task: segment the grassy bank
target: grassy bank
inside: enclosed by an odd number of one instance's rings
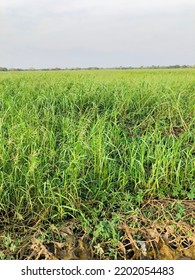
[[[195,149],[194,141],[195,129],[195,69],[181,69],[179,70],[91,71],[36,72],[0,73],[0,213],[2,223],[1,227],[13,220],[18,224],[34,219],[55,224],[72,219],[80,223],[79,229],[89,235],[97,243],[111,239],[116,241],[120,239],[119,232],[115,228],[119,225],[121,220],[140,209],[146,201],[153,200],[159,201],[165,199],[172,201],[195,201],[195,161],[194,157]],[[180,220],[186,213],[183,206],[176,203],[174,218]],[[150,216],[151,211],[146,211],[146,217]]]

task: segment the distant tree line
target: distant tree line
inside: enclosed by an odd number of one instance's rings
[[[32,67],[27,69],[17,68],[12,68],[0,67],[0,71],[54,71],[73,70],[95,70],[110,69],[122,70],[141,69],[168,69],[187,68],[195,68],[195,65],[178,65],[160,66],[153,65],[151,66],[145,66],[135,67],[131,66],[127,67],[119,66],[121,67],[110,67],[106,68],[102,67],[87,67],[81,68],[83,67],[69,68],[61,68],[57,67],[53,68],[44,68],[40,69],[32,68]]]
[[[7,71],[9,70],[5,67],[0,67],[0,71]]]

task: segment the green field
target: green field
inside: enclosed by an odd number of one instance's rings
[[[55,230],[64,223],[72,222],[71,230],[75,235],[82,236],[92,248],[96,258],[128,258],[128,252],[136,248],[126,248],[124,235],[128,236],[127,227],[143,229],[143,219],[149,221],[177,224],[181,221],[190,227],[194,227],[195,173],[195,69],[165,70],[137,70],[121,71],[117,70],[8,72],[0,72],[0,237],[1,241],[0,258],[17,258],[23,239],[29,233],[21,231],[26,226],[33,235],[38,227],[41,233],[35,236],[45,246],[53,239]],[[67,239],[59,234],[58,243]],[[16,238],[16,227],[19,237]]]

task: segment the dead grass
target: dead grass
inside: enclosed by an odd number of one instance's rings
[[[185,215],[179,220],[174,219],[176,200],[167,200],[150,200],[144,203],[137,213],[128,216],[122,221],[117,230],[121,231],[117,246],[113,247],[113,251],[115,251],[117,258],[125,260],[130,259],[138,260],[143,259],[156,259],[165,260],[188,259],[195,259],[195,232],[194,228],[195,216],[195,201],[180,201],[180,205],[185,209]],[[92,236],[84,231],[77,230],[80,226],[77,221],[73,220],[65,221],[59,225],[54,225],[50,223],[44,223],[39,220],[32,219],[32,221],[28,221],[29,226],[12,224],[6,225],[0,229],[0,253],[1,259],[38,260],[44,259],[47,260],[75,260],[98,259],[112,259],[108,252],[113,245],[110,240],[94,244],[92,241]],[[151,213],[149,217],[147,213]]]

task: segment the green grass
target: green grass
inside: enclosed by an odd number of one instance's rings
[[[102,218],[101,229],[108,226],[103,221],[105,217],[115,214],[126,215],[137,208],[147,199],[156,199],[169,198],[195,200],[195,147],[194,143],[195,127],[195,69],[181,69],[179,70],[83,71],[0,73],[0,210],[1,216],[13,216],[17,220],[21,220],[31,216],[42,216],[52,221],[58,221],[72,217],[81,220],[90,227],[90,223],[95,224]],[[96,229],[95,236],[102,233]]]

